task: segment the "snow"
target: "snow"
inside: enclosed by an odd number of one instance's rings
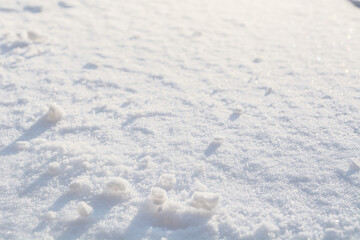
[[[114,1],[110,0],[24,0],[0,1],[0,239],[275,239],[360,239],[360,72],[358,61],[360,57],[360,1],[350,0],[271,0],[197,0]]]
[[[88,217],[92,214],[93,210],[93,208],[86,203],[87,202],[82,201],[80,202],[79,202],[77,206],[77,210],[80,216],[83,217]]]
[[[176,180],[175,175],[171,174],[169,174],[165,173],[160,176],[158,180],[158,185],[162,188],[166,190],[171,190],[174,186],[176,184]]]

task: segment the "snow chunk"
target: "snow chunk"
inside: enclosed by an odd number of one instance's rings
[[[87,202],[82,201],[78,203],[77,207],[77,211],[81,217],[87,217],[91,215],[93,211],[93,208],[86,203]]]
[[[156,187],[155,187],[153,188],[152,188],[150,193],[149,198],[153,204],[157,205],[161,205],[165,203],[168,199],[168,197],[166,191],[160,188]]]
[[[206,192],[195,192],[192,197],[189,203],[189,205],[195,208],[209,210],[207,211],[212,211],[217,205],[219,201],[219,197],[217,194]]]
[[[88,179],[80,178],[82,179],[77,179],[71,182],[69,186],[71,192],[76,193],[86,192],[90,191],[90,183]]]
[[[108,183],[107,183],[103,193],[106,196],[112,199],[115,199],[122,200],[130,197],[131,194],[130,185],[127,180],[124,179],[120,177],[119,177],[111,179]]]
[[[60,164],[57,162],[53,162],[49,163],[47,170],[47,173],[51,176],[55,176],[59,174],[60,172]]]
[[[158,181],[158,185],[162,188],[166,190],[171,190],[175,184],[176,182],[176,180],[175,175],[171,174],[163,174],[159,177]]]
[[[61,120],[65,115],[65,113],[61,107],[55,104],[50,104],[48,112],[46,113],[45,118],[47,121],[55,123]]]
[[[169,200],[166,192],[163,188],[153,187],[148,197],[145,210],[146,210],[148,215],[151,217],[151,221],[154,226],[159,226],[164,227],[170,229],[182,229],[200,224],[206,221],[212,217],[213,213],[212,211],[186,206],[183,202],[173,201]]]

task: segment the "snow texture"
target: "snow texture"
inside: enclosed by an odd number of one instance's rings
[[[0,239],[52,239],[61,240],[86,239],[165,240],[230,239],[360,239],[360,5],[358,0],[151,0],[0,0]]]

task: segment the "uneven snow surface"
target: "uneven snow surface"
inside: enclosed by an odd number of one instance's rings
[[[176,239],[360,239],[360,10],[358,1],[336,0],[134,0],[0,0],[0,239]]]

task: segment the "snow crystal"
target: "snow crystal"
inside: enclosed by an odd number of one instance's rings
[[[108,183],[107,183],[103,192],[104,195],[112,199],[119,199],[121,200],[130,197],[131,194],[130,185],[127,180],[124,179],[120,177],[119,177],[111,179]]]
[[[59,121],[65,116],[65,112],[63,110],[60,106],[54,104],[50,104],[48,112],[46,113],[45,118],[47,121],[55,123]]]
[[[77,207],[77,211],[81,217],[87,217],[92,214],[93,210],[93,208],[86,203],[87,202],[82,201],[78,203]]]
[[[159,177],[158,181],[158,185],[162,188],[166,190],[171,190],[175,184],[176,182],[176,180],[175,175],[171,174],[163,174]]]
[[[210,211],[214,209],[217,205],[219,201],[219,197],[217,194],[208,192],[195,192],[192,197],[189,203],[189,205],[196,208],[203,209]]]
[[[47,173],[52,176],[55,176],[59,174],[60,172],[60,164],[57,162],[53,162],[49,163],[47,170]]]

